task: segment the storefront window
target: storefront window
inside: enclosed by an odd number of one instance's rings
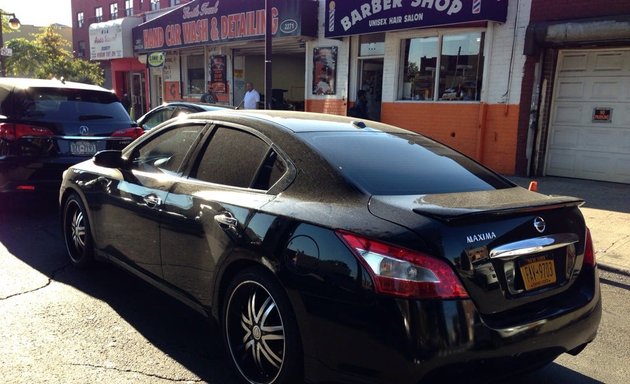
[[[406,40],[403,47],[404,61],[404,65],[401,94],[401,99],[410,100],[433,100],[434,96],[435,80],[438,51],[438,37],[425,37]]]
[[[472,33],[443,36],[440,67],[439,96],[440,100],[452,101],[457,100],[468,101],[479,100],[483,68],[483,41],[484,33],[478,32]]]
[[[485,33],[480,32],[467,33],[410,39],[403,41],[402,47],[403,65],[399,90],[399,100],[457,101],[479,101],[480,97],[484,60],[483,55],[483,46]],[[436,79],[438,79],[436,93]]]
[[[204,80],[205,73],[204,60],[204,54],[190,54],[182,57],[183,61],[182,65],[184,69],[184,82],[187,95],[196,94],[201,94],[205,91]]]

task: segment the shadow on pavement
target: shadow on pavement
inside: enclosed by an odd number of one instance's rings
[[[538,192],[549,195],[563,195],[579,197],[585,201],[584,207],[589,208],[627,213],[630,213],[630,184],[625,184],[588,180],[546,176],[542,177],[531,178],[512,176],[506,177],[521,186],[527,188],[532,180],[538,181]]]
[[[603,382],[594,379],[560,365],[556,363],[552,363],[542,369],[523,376],[521,377],[513,378],[504,382],[496,383],[494,384],[530,384],[534,383],[539,384],[557,384],[561,383],[580,384],[603,384]]]
[[[62,238],[56,202],[47,199],[41,200],[29,198],[16,200],[0,208],[0,245],[6,247],[8,252],[52,280],[69,285],[93,297],[105,302],[152,344],[206,382],[220,384],[237,383],[231,371],[216,322],[205,317],[134,276],[107,264],[100,263],[88,270],[78,270],[70,266]]]

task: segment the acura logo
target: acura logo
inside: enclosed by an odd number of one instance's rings
[[[541,217],[536,217],[533,222],[533,224],[535,228],[539,233],[543,233],[544,232],[546,228],[546,224],[543,218]]]
[[[80,126],[79,131],[80,135],[88,135],[89,131],[89,128],[86,126]]]

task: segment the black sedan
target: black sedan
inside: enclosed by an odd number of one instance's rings
[[[171,102],[165,103],[152,109],[137,120],[138,125],[145,130],[149,130],[166,121],[172,118],[192,113],[208,111],[212,111],[229,109],[233,109],[233,107],[217,104],[199,103],[183,101],[175,101]]]
[[[108,260],[146,280],[207,315],[217,318],[234,371],[247,383],[295,383],[304,378],[309,382],[402,383],[468,381],[476,375],[480,380],[535,369],[566,352],[577,355],[595,337],[602,314],[599,283],[592,242],[576,198],[543,195],[523,189],[459,153],[421,135],[376,122],[298,112],[260,111],[227,111],[186,115],[149,132],[122,151],[105,151],[67,170],[60,193],[63,233],[71,262],[78,267],[88,266],[96,259]]]

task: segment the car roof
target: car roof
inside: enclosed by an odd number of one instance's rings
[[[235,107],[219,104],[205,103],[201,102],[181,101],[170,101],[164,103],[160,105],[160,107],[171,106],[181,106],[193,108],[201,110],[206,110],[210,111],[215,110],[226,109],[233,110]]]
[[[99,86],[88,84],[54,79],[43,79],[21,78],[14,78],[6,77],[4,78],[0,78],[0,86],[6,89],[13,88],[29,88],[33,87],[38,88],[60,88],[75,89],[99,91],[112,93],[113,91]]]
[[[362,131],[396,133],[413,133],[413,132],[393,126],[370,120],[323,113],[292,111],[268,110],[230,110],[224,111],[203,112],[187,115],[187,118],[206,118],[211,119],[220,117],[221,120],[241,123],[245,120],[262,122],[263,121],[281,126],[295,133],[308,132],[345,131],[351,132]]]

